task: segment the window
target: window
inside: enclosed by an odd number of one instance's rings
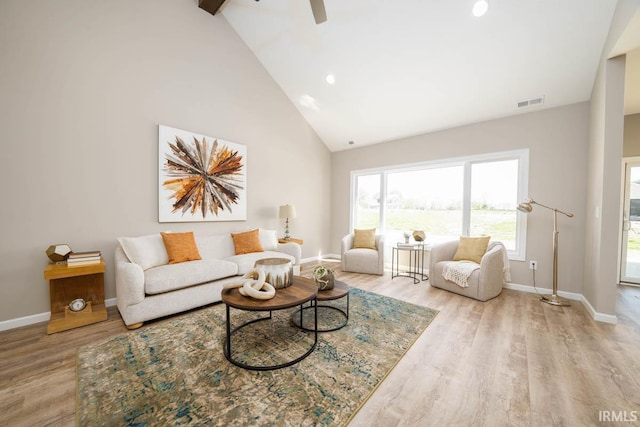
[[[385,201],[385,236],[390,241],[397,241],[401,239],[404,232],[419,229],[429,233],[429,241],[441,241],[456,238],[461,235],[463,195],[463,185],[464,171],[461,165],[452,166],[421,168],[409,171],[389,172],[387,176],[387,189]]]
[[[508,250],[515,251],[516,247],[517,205],[519,200],[518,195],[518,159],[476,163],[471,163],[471,189],[470,226],[468,234],[473,236],[490,235],[493,239],[502,241]]]
[[[380,190],[381,178],[380,174],[375,174],[371,175],[365,175],[357,176],[356,187],[356,199],[354,217],[354,228],[364,229],[375,228],[379,228],[380,220]]]
[[[526,197],[528,166],[528,149],[457,159],[429,162],[407,166],[352,172],[352,228],[376,228],[385,235],[385,240],[389,246],[402,239],[403,233],[415,230],[424,230],[430,243],[456,239],[461,235],[468,236],[489,235],[505,244],[511,259],[524,260],[526,216],[519,214],[516,209],[518,202]]]

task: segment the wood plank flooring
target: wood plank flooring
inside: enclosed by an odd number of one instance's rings
[[[505,289],[497,299],[483,303],[430,287],[426,281],[416,285],[408,278],[391,279],[388,271],[383,277],[340,272],[337,277],[353,286],[439,310],[438,316],[351,421],[351,426],[570,426],[640,425],[640,289],[621,286],[618,295],[620,324],[612,325],[595,322],[578,302],[570,307],[555,307],[541,303],[535,295]],[[46,335],[46,323],[0,332],[0,426],[75,426],[75,354],[80,346],[108,337],[128,332],[114,307],[110,307],[108,321],[52,335]],[[599,411],[625,411],[629,420],[636,410],[638,422],[599,422]],[[335,269],[340,263],[324,262]]]

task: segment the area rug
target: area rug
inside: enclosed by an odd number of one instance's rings
[[[179,425],[213,425],[236,426],[259,425],[346,425],[433,319],[438,311],[358,289],[351,288],[348,325],[340,330],[319,334],[317,347],[306,359],[289,367],[272,371],[252,371],[239,368],[227,361],[223,353],[225,330],[225,306],[218,304],[90,345],[80,348],[77,355],[77,390],[76,409],[77,425],[127,425],[136,426]],[[313,335],[291,325],[292,310],[274,311],[272,320],[258,322],[241,330],[245,336],[234,335],[233,353],[240,359],[253,364],[277,362],[279,358],[294,356],[312,344]],[[257,314],[232,310],[232,319],[235,325]],[[335,310],[320,310],[319,323],[330,322]],[[332,302],[338,306],[346,303],[346,299]]]

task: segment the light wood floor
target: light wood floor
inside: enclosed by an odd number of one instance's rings
[[[440,310],[437,317],[353,419],[351,426],[602,426],[615,424],[599,421],[599,411],[627,411],[628,420],[636,410],[640,420],[640,288],[621,287],[619,292],[620,324],[612,325],[595,322],[578,302],[567,308],[553,307],[539,302],[536,295],[506,290],[496,299],[483,303],[430,287],[426,281],[416,285],[408,278],[391,279],[389,272],[382,277],[339,272],[338,277],[353,286]],[[75,424],[75,356],[77,348],[93,341],[127,332],[116,309],[111,307],[108,321],[48,336],[45,324],[34,325],[0,333],[0,425],[19,426],[70,426]],[[616,425],[639,425],[635,423],[623,422]]]

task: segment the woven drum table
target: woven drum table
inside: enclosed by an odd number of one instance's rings
[[[254,267],[265,272],[266,276],[265,281],[278,289],[284,288],[291,285],[293,276],[293,266],[291,260],[284,258],[266,258],[255,261]]]

